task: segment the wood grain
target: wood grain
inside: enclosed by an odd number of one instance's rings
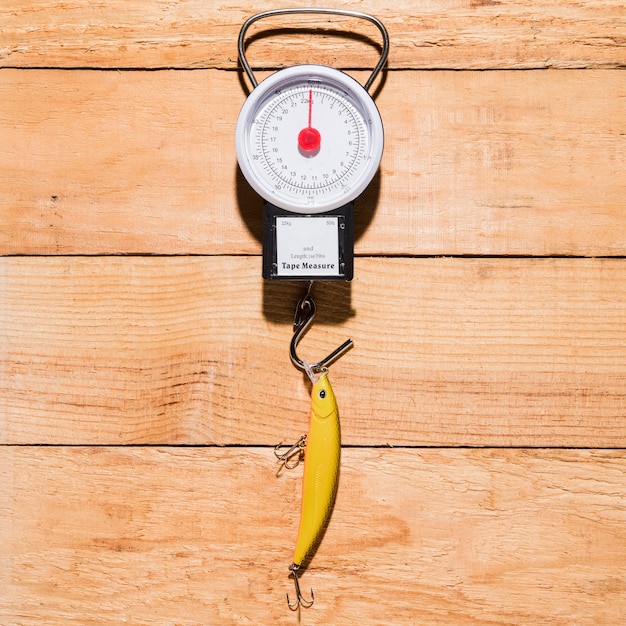
[[[382,19],[392,35],[388,69],[374,86],[387,137],[380,173],[358,204],[355,281],[316,287],[318,319],[298,350],[317,358],[352,335],[356,347],[331,367],[331,379],[339,402],[344,446],[338,499],[328,530],[301,583],[316,590],[315,606],[298,616],[288,612],[284,594],[294,589],[287,575],[298,523],[302,469],[278,473],[271,447],[306,431],[310,403],[305,379],[289,362],[290,321],[304,285],[263,283],[260,274],[260,202],[238,173],[233,146],[235,122],[247,88],[237,61],[236,38],[244,18],[268,6],[200,0],[133,1],[5,0],[0,4],[0,575],[0,625],[71,625],[344,624],[621,626],[626,610],[626,242],[626,82],[626,6],[603,0],[367,2],[335,1],[335,6],[369,11]],[[266,69],[314,61],[346,69],[363,82],[379,57],[379,33],[364,21],[287,18],[251,28],[247,51],[253,66]],[[327,0],[290,0],[294,6],[322,6]]]
[[[363,8],[345,0],[336,0],[334,8],[362,9],[379,17],[389,30],[391,42],[390,68],[449,68],[453,69],[623,67],[626,59],[626,11],[622,3],[591,0],[573,3],[567,0],[523,1],[508,3],[477,0],[431,2],[402,0],[391,4],[382,0],[372,0]],[[255,6],[203,0],[172,1],[155,3],[144,0],[129,2],[111,1],[94,4],[64,0],[35,3],[24,0],[5,0],[0,8],[0,64],[5,67],[38,67],[155,68],[159,67],[235,69],[237,62],[236,43],[239,29],[247,17],[268,7],[262,3]],[[369,23],[337,18],[282,18],[255,25],[250,31],[249,57],[261,68],[313,61],[328,65],[346,67],[374,67],[381,37]],[[327,6],[326,0],[293,0],[289,6]]]
[[[626,274],[622,259],[357,259],[354,283],[317,286],[318,320],[300,346],[300,354],[316,361],[352,335],[356,347],[332,367],[331,377],[340,408],[344,443],[359,445],[457,445],[625,447],[626,441]],[[287,358],[293,315],[302,284],[262,284],[258,257],[169,258],[46,258],[6,258],[0,261],[4,297],[0,310],[0,345],[3,351],[0,375],[1,442],[5,443],[122,444],[150,443],[267,445],[298,438],[307,428],[309,409],[308,386]]]
[[[377,99],[385,125],[386,143],[380,173],[357,205],[357,253],[394,255],[576,255],[605,256],[626,254],[626,179],[623,175],[626,159],[626,84],[620,71],[495,72],[391,72]],[[239,174],[234,151],[234,126],[245,94],[234,73],[214,71],[113,72],[1,70],[0,74],[0,167],[4,183],[0,189],[0,254],[259,254],[261,202]]]
[[[620,625],[626,608],[626,510],[622,496],[626,463],[621,452],[591,451],[465,450],[343,450],[341,478],[335,509],[323,541],[301,582],[315,591],[316,604],[300,616],[305,624],[444,624],[469,625],[504,624]],[[5,479],[0,482],[0,582],[0,619],[4,625],[75,624],[193,625],[298,622],[286,607],[285,592],[294,593],[287,576],[297,525],[301,470],[276,475],[272,449],[156,448],[0,448],[0,463]]]

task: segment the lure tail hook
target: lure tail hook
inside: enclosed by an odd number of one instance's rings
[[[314,604],[314,594],[311,588],[311,599],[307,600],[302,596],[297,572],[298,572],[300,566],[294,563],[289,568],[294,581],[297,599],[293,604],[291,602],[287,593],[287,602],[290,609],[295,611],[299,607],[309,608]]]
[[[316,313],[316,307],[311,292],[313,283],[311,282],[305,295],[298,303],[294,319],[294,333],[290,345],[290,357],[294,365],[299,369],[306,372],[313,379],[312,375],[322,370],[344,354],[348,350],[352,347],[353,343],[352,339],[348,339],[340,346],[323,359],[316,363],[312,364],[298,357],[296,350],[301,339],[312,323]]]

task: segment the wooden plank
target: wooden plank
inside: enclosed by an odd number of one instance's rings
[[[358,445],[453,445],[625,447],[626,435],[626,262],[615,259],[357,259],[354,283],[317,286],[318,320],[300,347],[300,355],[316,361],[352,335],[356,347],[332,366],[331,377],[340,406],[344,443]],[[288,358],[292,316],[303,285],[262,283],[258,257],[163,258],[111,257],[31,258],[0,259],[3,298],[0,308],[0,440],[4,443],[126,444],[143,443],[198,444],[272,444],[297,438],[307,429],[309,410],[308,386]]]
[[[523,1],[505,4],[490,1],[390,2],[372,0],[365,9],[380,18],[388,27],[392,44],[390,66],[396,68],[476,68],[617,67],[625,65],[626,15],[623,4],[594,0],[572,3],[567,0]],[[235,69],[237,60],[236,40],[245,18],[268,7],[196,0],[182,2],[101,2],[96,6],[64,0],[52,0],[44,4],[21,0],[5,0],[0,8],[0,63],[5,67],[176,67],[180,68],[205,67]],[[372,25],[353,20],[285,17],[256,25],[251,31],[250,56],[261,68],[313,61],[341,67],[374,67],[380,37]],[[326,0],[293,1],[292,6],[326,6]],[[354,2],[336,0],[334,7],[355,9]],[[293,28],[305,29],[305,33],[294,33]]]
[[[625,166],[626,84],[620,71],[497,72],[391,72],[377,98],[386,129],[386,146],[380,173],[357,205],[358,254],[626,255]],[[116,72],[3,70],[0,75],[0,166],[4,180],[0,193],[0,254],[97,254],[101,253],[206,254],[260,253],[260,201],[239,174],[234,151],[234,127],[245,94],[233,73],[213,71]]]
[[[564,624],[618,626],[626,610],[626,511],[624,497],[626,462],[622,452],[540,450],[343,450],[340,486],[334,512],[323,541],[301,581],[307,590],[313,586],[317,602],[301,616],[303,623],[358,624]],[[0,482],[1,582],[0,617],[3,624],[117,624],[268,624],[293,619],[286,605],[285,592],[294,593],[287,576],[297,524],[301,472],[296,470],[278,476],[271,449],[91,448],[2,448],[0,452],[4,480]]]

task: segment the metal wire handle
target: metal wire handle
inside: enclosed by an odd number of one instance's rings
[[[379,30],[382,36],[383,42],[383,47],[380,59],[369,78],[363,86],[367,91],[383,67],[387,59],[389,51],[389,37],[386,29],[380,20],[371,15],[360,12],[340,9],[316,8],[294,8],[292,9],[279,9],[271,10],[259,13],[252,16],[245,21],[240,31],[238,39],[238,52],[241,63],[253,86],[257,87],[258,83],[245,56],[244,45],[245,34],[250,26],[258,20],[278,15],[299,14],[315,14],[338,15],[367,20],[375,25]]]

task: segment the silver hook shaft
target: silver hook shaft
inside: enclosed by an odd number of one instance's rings
[[[292,8],[288,9],[278,9],[261,12],[252,16],[245,21],[240,31],[238,39],[238,52],[241,63],[253,86],[257,87],[258,83],[246,58],[245,54],[244,45],[245,35],[249,27],[258,20],[278,15],[299,14],[327,14],[343,16],[366,20],[374,24],[378,29],[382,35],[383,45],[380,59],[366,83],[365,82],[364,87],[367,91],[375,79],[382,69],[387,60],[389,52],[389,38],[387,30],[381,21],[377,18],[368,14],[360,12],[348,10],[323,8]]]
[[[316,311],[315,303],[310,293],[311,287],[297,305],[294,323],[295,331],[290,344],[290,357],[294,365],[299,369],[303,371],[307,371],[318,372],[327,367],[333,362],[339,358],[353,346],[353,340],[349,339],[319,362],[311,364],[304,361],[298,357],[296,350],[301,339],[308,329],[313,321]],[[305,310],[306,314],[302,315]]]

